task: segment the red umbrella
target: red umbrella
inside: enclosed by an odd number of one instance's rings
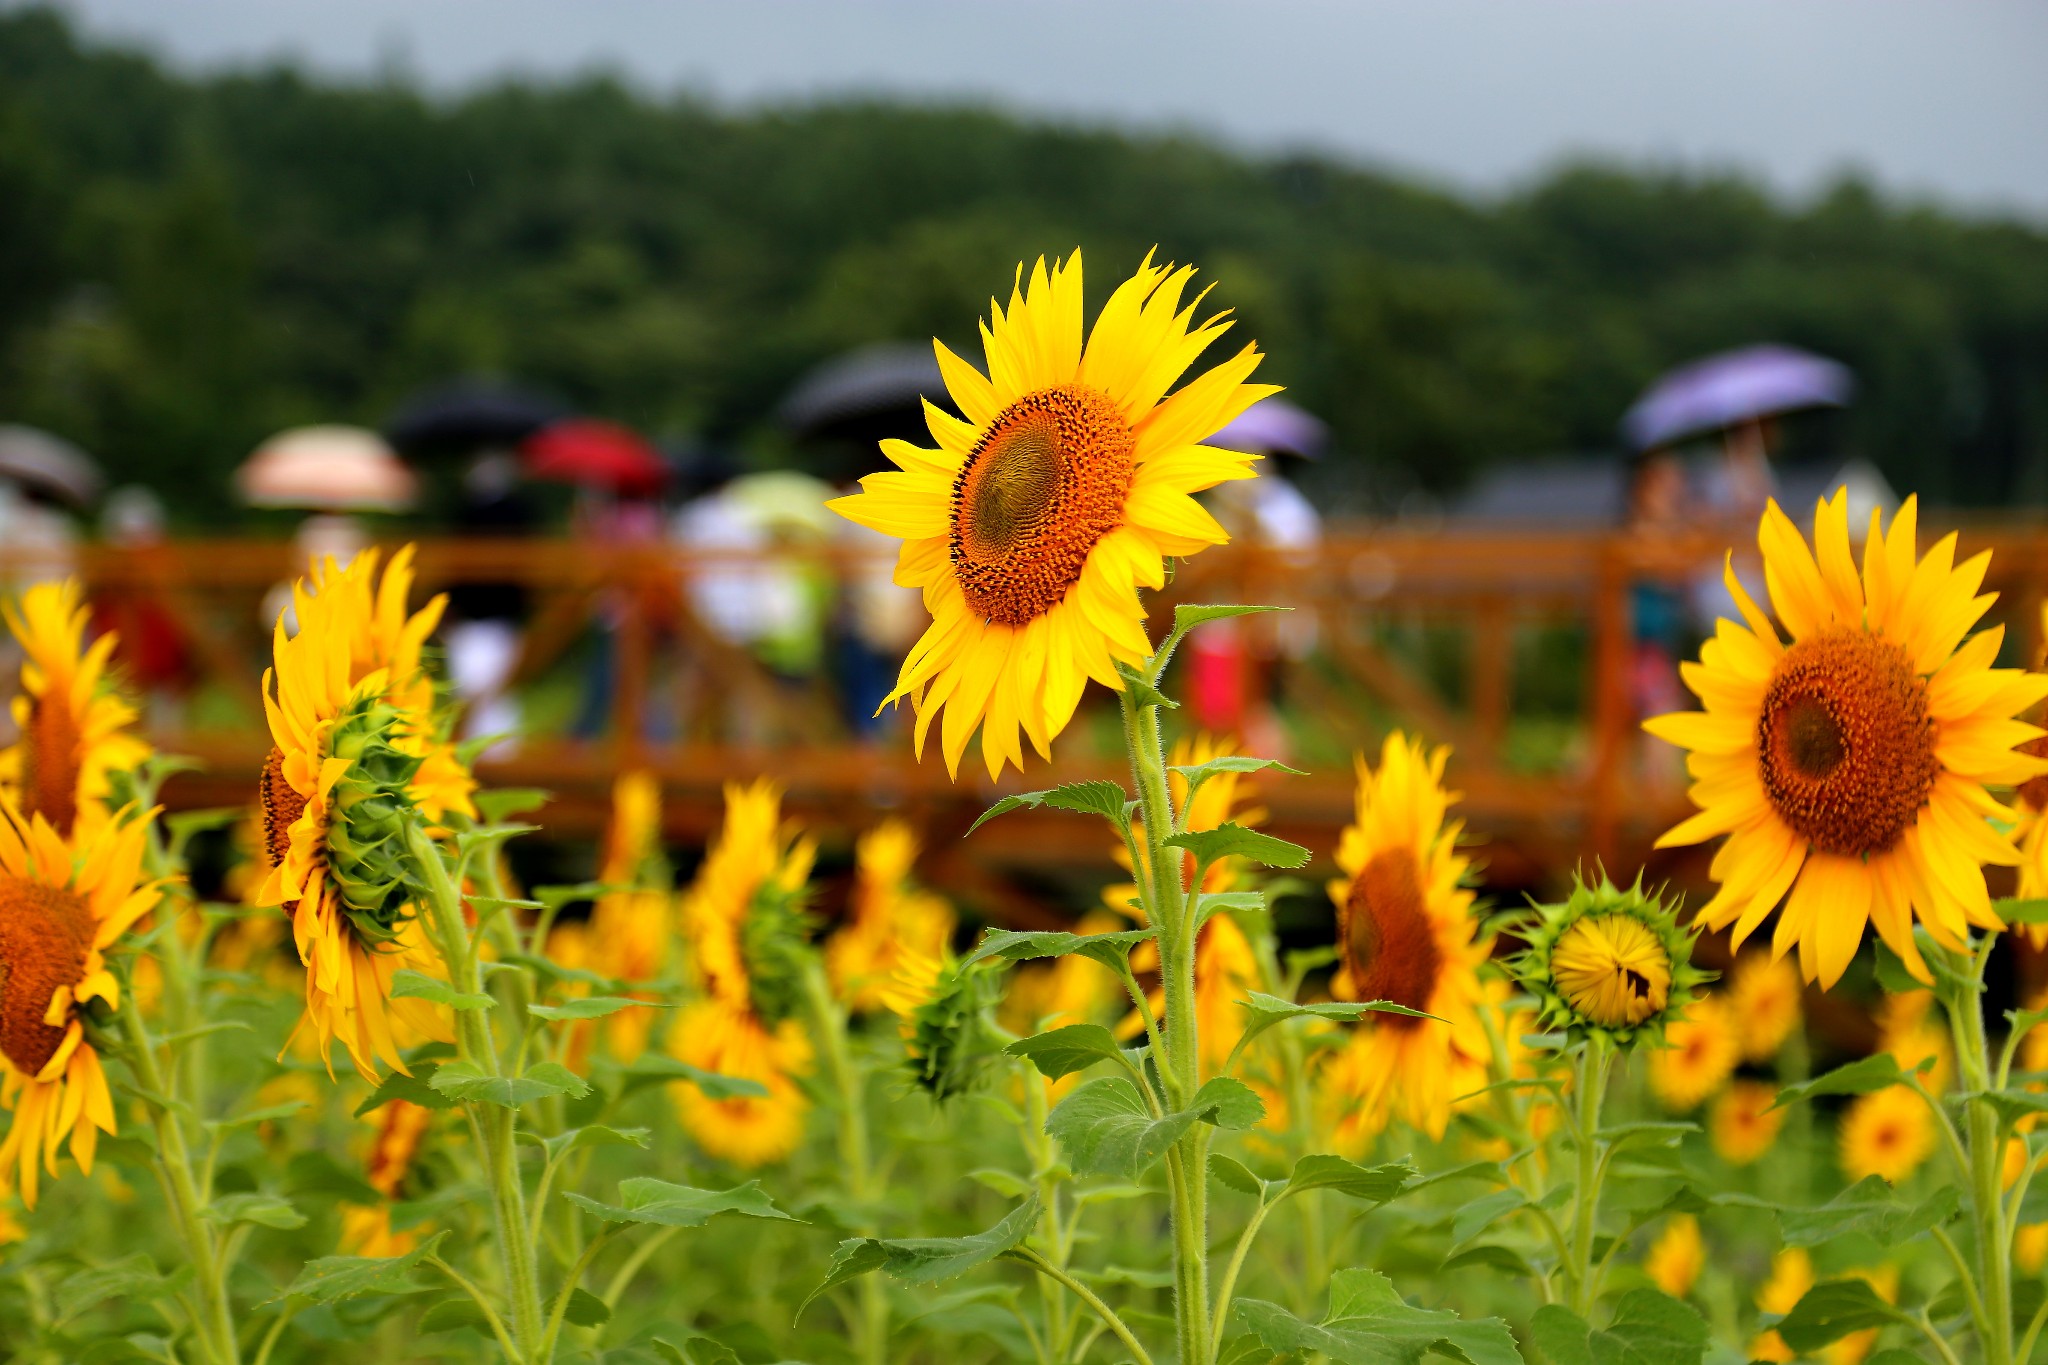
[[[549,425],[527,439],[522,446],[528,475],[532,478],[605,488],[623,496],[649,496],[659,491],[670,479],[671,471],[652,445],[627,427],[596,419],[573,419]]]

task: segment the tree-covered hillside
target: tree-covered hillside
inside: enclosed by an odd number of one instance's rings
[[[773,446],[772,403],[808,364],[854,343],[940,334],[954,341],[1020,257],[1086,246],[1095,298],[1149,246],[1200,264],[1272,354],[1269,373],[1333,423],[1353,486],[1453,488],[1483,462],[1532,452],[1603,447],[1638,387],[1667,365],[1712,348],[1769,338],[1804,344],[1847,360],[1865,387],[1842,437],[1902,483],[1939,500],[1984,503],[2048,496],[2048,232],[1886,202],[1856,183],[1792,209],[1742,181],[1570,169],[1497,204],[1480,204],[1325,160],[1257,160],[1199,143],[1031,123],[975,109],[842,104],[733,115],[685,98],[658,102],[604,80],[499,87],[444,101],[399,84],[337,85],[282,70],[193,79],[85,40],[53,12],[0,13],[0,414],[70,434],[127,477],[156,483],[190,517],[216,507],[225,472],[271,429],[306,420],[377,421],[418,385],[467,371],[512,375],[657,433]]]

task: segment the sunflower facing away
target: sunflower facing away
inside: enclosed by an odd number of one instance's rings
[[[1477,969],[1491,955],[1492,939],[1476,939],[1472,892],[1463,887],[1470,861],[1455,850],[1463,822],[1445,820],[1448,806],[1456,797],[1441,786],[1448,748],[1429,749],[1396,731],[1385,739],[1377,772],[1359,758],[1355,821],[1343,831],[1336,857],[1345,877],[1328,886],[1335,904],[1342,966],[1331,987],[1339,998],[1388,1001],[1435,1016],[1429,1019],[1375,1014],[1325,1065],[1324,1098],[1337,1109],[1339,1146],[1355,1150],[1396,1116],[1433,1137],[1443,1136],[1454,1100],[1484,1086],[1490,1050],[1486,1030],[1477,1010],[1486,993]]]
[[[955,921],[951,906],[937,894],[913,884],[911,876],[919,851],[918,837],[905,821],[892,817],[861,836],[856,845],[856,877],[849,918],[826,944],[826,964],[834,989],[852,1010],[864,1012],[887,1008],[893,979],[907,963],[922,967],[943,957],[951,942]]]
[[[72,837],[75,824],[89,834],[112,814],[112,773],[138,767],[150,754],[149,746],[128,732],[136,719],[135,709],[117,693],[108,674],[108,661],[118,641],[110,632],[86,646],[85,637],[89,615],[78,582],[70,579],[31,586],[16,604],[0,604],[0,611],[26,656],[21,672],[21,692],[12,703],[20,739],[0,756],[0,772],[23,814],[41,814],[62,837]]]
[[[147,821],[111,819],[91,835],[66,841],[42,815],[24,816],[0,801],[0,1106],[12,1111],[12,1120],[0,1145],[0,1190],[17,1181],[24,1205],[35,1207],[40,1169],[56,1176],[58,1147],[66,1143],[82,1171],[91,1172],[99,1132],[116,1132],[115,1110],[99,1054],[85,1038],[80,1011],[92,1000],[116,1010],[120,1003],[119,983],[105,965],[103,952],[157,902],[157,886],[140,880]]]
[[[1084,342],[1081,253],[1060,264],[1036,263],[1027,286],[1021,268],[1007,311],[991,300],[991,319],[982,329],[987,375],[935,342],[947,389],[964,420],[925,404],[934,450],[891,439],[881,449],[898,468],[866,477],[861,492],[832,503],[842,516],[903,541],[895,574],[899,585],[920,588],[933,623],[907,656],[889,701],[912,700],[919,756],[931,723],[943,710],[942,749],[954,775],[978,725],[984,759],[992,778],[1006,761],[1022,769],[1020,730],[1042,757],[1074,713],[1088,678],[1120,690],[1116,661],[1135,663],[1151,654],[1138,589],[1164,586],[1164,560],[1227,541],[1226,532],[1190,495],[1225,481],[1250,477],[1255,458],[1201,444],[1275,387],[1245,383],[1262,358],[1254,344],[1167,394],[1198,357],[1230,324],[1221,313],[1196,323],[1197,300],[1182,304],[1193,270],[1144,263],[1110,295]]]
[[[360,1072],[375,1083],[378,1060],[402,1072],[401,1040],[446,1037],[447,1029],[436,1008],[417,998],[391,996],[392,975],[401,967],[438,975],[441,970],[414,912],[403,844],[408,820],[437,819],[468,805],[467,774],[445,772],[425,786],[432,717],[418,710],[418,680],[395,678],[393,667],[419,668],[419,645],[439,608],[393,618],[391,576],[409,584],[402,553],[378,591],[370,590],[375,558],[367,553],[343,572],[329,562],[313,581],[293,588],[298,634],[287,637],[281,619],[274,635],[274,667],[264,678],[263,699],[274,746],[264,766],[259,793],[268,874],[254,900],[287,909],[307,976],[303,1027],[311,1027],[320,1055],[339,1037]]]
[[[2013,718],[2048,695],[2048,677],[1993,667],[2003,639],[2002,627],[1969,635],[1995,597],[1978,593],[1989,561],[1988,551],[1956,566],[1954,533],[1917,557],[1915,500],[1907,499],[1886,531],[1872,515],[1860,572],[1851,554],[1845,489],[1816,507],[1812,548],[1773,501],[1758,531],[1768,589],[1785,640],[1728,568],[1725,577],[1746,624],[1724,621],[1683,675],[1706,709],[1652,718],[1647,730],[1688,750],[1697,814],[1663,835],[1660,848],[1728,836],[1711,865],[1720,890],[1700,913],[1709,928],[1733,927],[1738,946],[1783,899],[1773,945],[1780,955],[1796,944],[1805,978],[1832,987],[1855,955],[1867,922],[1922,981],[1932,979],[1912,937],[1915,917],[1942,944],[1958,948],[1969,927],[1998,929],[1981,866],[2021,860],[1985,817],[2009,824],[2013,814],[1985,790],[2048,772],[2048,762],[2017,750],[2044,732]]]
[[[707,1154],[746,1166],[764,1165],[787,1157],[800,1143],[809,1102],[795,1079],[811,1068],[812,1048],[796,1017],[801,929],[799,909],[814,855],[813,845],[782,826],[779,788],[764,778],[749,787],[727,784],[725,823],[682,901],[683,929],[703,994],[684,1009],[669,1035],[671,1051],[684,1063],[763,1086],[765,1094],[713,1099],[694,1086],[677,1086],[675,1094],[684,1126]]]

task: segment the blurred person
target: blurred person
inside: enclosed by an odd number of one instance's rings
[[[923,630],[926,619],[919,590],[899,586],[894,579],[896,540],[842,517],[835,539],[846,560],[833,622],[834,658],[843,717],[855,736],[874,741],[889,730],[894,712],[880,710],[894,684],[901,661]],[[859,492],[857,483],[848,483],[837,490],[841,493]]]
[[[72,520],[62,508],[12,479],[0,477],[0,598],[12,599],[39,583],[63,579],[76,570],[76,535]],[[11,633],[0,631],[0,678],[17,675],[23,656]],[[14,742],[15,726],[8,709],[0,706],[0,746]]]
[[[603,733],[610,723],[618,682],[620,633],[635,605],[629,598],[639,587],[612,585],[600,590],[592,608],[593,646],[585,671],[584,690],[570,732],[580,738],[593,738]],[[572,535],[578,541],[610,552],[659,544],[663,534],[659,499],[587,487],[580,489],[571,521]],[[644,732],[655,724],[655,708],[646,707],[640,720]]]
[[[459,730],[466,737],[505,735],[488,753],[495,758],[513,751],[523,714],[518,697],[509,690],[523,650],[523,626],[530,605],[525,584],[501,580],[474,580],[449,586],[447,619],[442,629],[450,686],[464,708]],[[458,536],[498,539],[531,536],[539,524],[539,513],[521,485],[517,455],[500,449],[480,452],[465,469],[454,523]]]
[[[144,486],[128,485],[111,491],[102,509],[101,532],[106,543],[125,552],[138,567],[128,582],[98,591],[92,601],[94,633],[114,632],[118,640],[117,658],[131,688],[140,696],[150,728],[162,731],[175,730],[182,718],[184,700],[196,678],[193,646],[187,631],[163,591],[176,581],[169,571],[165,513],[160,498]]]
[[[1688,708],[1678,663],[1692,642],[1694,627],[1684,575],[1690,564],[1672,556],[1673,541],[1688,529],[1693,500],[1684,465],[1669,447],[1659,447],[1636,456],[1629,464],[1623,533],[1641,570],[1629,585],[1630,631],[1628,688],[1635,720]],[[1671,795],[1683,784],[1682,757],[1670,746],[1646,734],[1639,735],[1639,764],[1643,777],[1659,795]]]
[[[319,513],[306,518],[296,530],[292,544],[292,560],[289,574],[266,592],[260,608],[261,620],[266,632],[281,621],[288,634],[295,634],[298,626],[293,600],[293,586],[312,566],[331,558],[339,568],[344,568],[371,543],[369,531],[357,517],[341,513]]]

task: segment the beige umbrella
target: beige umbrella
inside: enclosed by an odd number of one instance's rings
[[[267,439],[236,472],[236,483],[243,500],[251,506],[339,511],[401,511],[411,506],[417,494],[418,478],[377,434],[366,429],[338,424],[293,428]]]

